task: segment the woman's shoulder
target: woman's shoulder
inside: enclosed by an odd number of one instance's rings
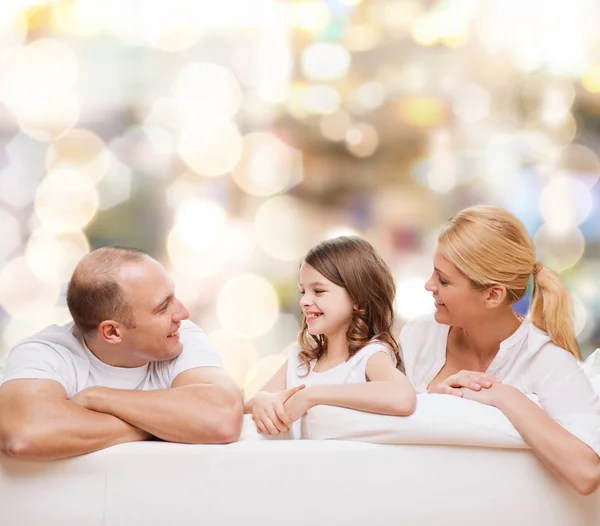
[[[402,328],[400,334],[400,339],[407,342],[413,339],[424,339],[436,333],[447,333],[449,326],[441,324],[436,321],[433,313],[429,313],[414,318],[408,321]]]

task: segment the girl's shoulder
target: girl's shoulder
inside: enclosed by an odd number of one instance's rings
[[[372,340],[363,347],[352,356],[348,361],[351,362],[355,362],[367,359],[376,353],[381,352],[386,352],[396,363],[396,358],[394,354],[388,345],[383,342],[379,340]]]

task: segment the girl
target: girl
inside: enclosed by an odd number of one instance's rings
[[[497,407],[505,414],[542,462],[582,494],[593,493],[600,483],[600,402],[578,362],[580,354],[573,328],[569,294],[559,277],[536,260],[534,249],[525,229],[517,218],[502,208],[491,206],[478,206],[458,212],[439,235],[433,262],[433,274],[425,286],[435,300],[435,315],[416,319],[403,328],[400,341],[407,374],[418,392],[426,391],[459,396]],[[534,282],[528,320],[514,313],[513,304],[523,297],[530,277]],[[536,405],[526,394],[535,394],[541,406]]]
[[[299,271],[300,304],[303,314],[302,327],[298,337],[299,345],[293,348],[286,362],[258,393],[246,403],[245,412],[251,413],[260,432],[273,435],[287,432],[295,421],[293,438],[299,438],[299,420],[313,405],[324,404],[389,415],[411,415],[416,405],[415,391],[402,372],[397,343],[391,333],[395,287],[390,270],[369,243],[357,237],[339,237],[319,244],[308,251]]]

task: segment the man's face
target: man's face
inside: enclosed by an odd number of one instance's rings
[[[119,272],[119,283],[130,305],[134,328],[124,328],[122,338],[123,347],[131,354],[132,362],[139,362],[139,365],[152,361],[160,361],[173,359],[181,354],[182,350],[178,331],[181,321],[189,318],[189,312],[175,296],[173,283],[163,267],[152,258],[148,257],[141,261],[126,265]]]

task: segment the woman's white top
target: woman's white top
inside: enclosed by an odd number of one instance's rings
[[[303,384],[307,386],[316,385],[346,384],[367,382],[366,370],[367,364],[370,357],[379,352],[384,352],[388,354],[396,365],[396,358],[390,349],[382,343],[374,341],[362,348],[346,361],[323,372],[315,372],[314,367],[317,362],[316,358],[310,361],[311,370],[308,375],[304,376],[307,372],[306,367],[299,356],[301,349],[299,345],[294,346],[288,355],[286,388],[288,389]],[[292,438],[300,438],[300,419],[292,425]]]
[[[499,350],[486,372],[504,383],[512,386],[527,394],[536,396],[542,409],[571,433],[588,445],[600,456],[600,400],[579,363],[572,354],[552,343],[548,335],[526,319],[515,332],[500,344]],[[417,392],[426,392],[429,385],[445,364],[447,339],[450,327],[436,322],[432,314],[411,321],[404,326],[400,335],[400,347],[408,379],[412,382]]]

